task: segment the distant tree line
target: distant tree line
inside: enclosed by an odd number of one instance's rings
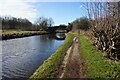
[[[87,17],[80,17],[82,18],[78,18],[71,23],[73,27],[72,28],[73,31],[79,30],[82,29],[80,30],[85,30],[85,31],[89,29],[90,26],[89,21]]]
[[[2,28],[3,30],[14,29],[19,29],[26,30],[30,29],[31,26],[32,28],[32,24],[29,20],[20,18],[10,17],[1,17],[2,23]]]
[[[36,20],[34,24],[29,21],[29,20],[25,18],[26,19],[12,17],[10,16],[6,16],[4,17],[0,17],[0,19],[2,23],[2,30],[26,30],[41,31],[45,31],[54,32],[56,30],[67,30],[67,32],[71,30],[73,25],[71,24],[73,23],[68,23],[68,25],[62,24],[61,24],[57,26],[53,26],[54,22],[52,18],[40,17]]]
[[[10,29],[19,30],[17,29],[24,30],[45,30],[48,28],[46,27],[51,27],[54,23],[53,19],[51,18],[49,18],[41,17],[36,20],[35,24],[32,24],[29,20],[25,18],[26,19],[12,17],[8,16],[4,17],[0,17],[0,19],[2,22],[2,30],[12,30]]]

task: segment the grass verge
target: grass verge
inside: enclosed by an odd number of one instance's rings
[[[46,60],[44,62],[34,73],[29,79],[30,80],[40,79],[47,78],[55,78],[55,77],[57,73],[57,71],[61,63],[64,58],[64,57],[66,54],[66,52],[70,46],[71,46],[74,35],[73,33],[67,33],[67,34],[66,38],[64,42],[55,52],[56,53],[54,53]]]
[[[15,38],[23,37],[35,35],[44,34],[48,32],[44,31],[29,31],[15,30],[1,30],[0,32],[0,36],[2,36],[2,40],[10,39]]]
[[[80,54],[87,64],[87,72],[88,70],[87,75],[87,77],[90,78],[97,79],[95,78],[99,79],[98,78],[102,79],[106,79],[111,78],[120,79],[120,64],[118,63],[113,62],[115,61],[111,61],[104,57],[103,58],[102,52],[101,52],[97,50],[96,49],[84,35],[80,35],[79,38],[79,44]]]

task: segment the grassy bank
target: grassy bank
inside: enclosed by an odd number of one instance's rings
[[[75,34],[69,33],[68,32],[66,38],[64,42],[55,52],[56,53],[54,53],[46,60],[44,62],[35,72],[29,79],[30,80],[32,80],[44,78],[55,78],[55,77],[57,73],[57,71],[61,63],[64,58],[64,57],[66,54],[66,52],[70,46],[71,46],[74,35]]]
[[[90,42],[84,35],[80,35],[79,38],[79,45],[80,43],[79,48],[80,54],[85,61],[87,65],[87,72],[88,70],[87,75],[88,76],[86,77],[95,79],[98,78],[102,79],[111,78],[116,78],[120,79],[120,64],[118,63],[114,63],[116,62],[106,59],[108,58],[103,57],[102,52],[99,51],[95,49],[95,48]]]
[[[3,40],[8,39],[16,38],[29,36],[34,35],[40,34],[44,34],[48,32],[42,31],[29,31],[15,30],[1,30],[0,33],[0,37],[1,35]]]

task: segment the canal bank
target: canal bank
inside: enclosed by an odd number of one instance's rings
[[[44,31],[28,31],[14,30],[3,30],[2,32],[1,30],[0,36],[1,40],[4,40],[17,38],[26,37],[36,35],[48,34],[48,32]]]
[[[46,60],[44,62],[33,74],[29,79],[30,80],[38,79],[45,78],[56,78],[54,77],[58,74],[58,70],[60,66],[62,61],[63,61],[64,57],[66,54],[66,52],[71,45],[72,45],[74,34],[72,33],[67,33],[66,38],[64,42],[55,52],[56,53],[54,53]]]
[[[16,30],[0,30],[0,40],[6,40],[10,39],[19,38],[31,36],[38,35],[52,34],[61,33],[59,34],[64,33],[62,34],[66,33],[68,33],[64,30],[54,32],[46,31],[30,31]],[[60,39],[61,40],[65,39],[65,37],[61,38],[63,37],[60,38],[56,37],[56,39]]]

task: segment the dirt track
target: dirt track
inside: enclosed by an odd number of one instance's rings
[[[71,48],[68,49],[67,54],[64,59],[59,70],[59,76],[58,74],[57,78],[80,78],[81,70],[80,66],[81,68],[81,63],[82,63],[80,59],[80,56],[78,50],[78,42],[77,38],[75,39],[73,39],[73,43],[71,47]]]
[[[66,67],[66,71],[64,77],[67,78],[80,78],[80,56],[78,52],[78,42],[76,42],[77,40],[78,39],[74,40],[73,41],[73,48],[71,49],[73,49],[69,57],[69,59]]]

